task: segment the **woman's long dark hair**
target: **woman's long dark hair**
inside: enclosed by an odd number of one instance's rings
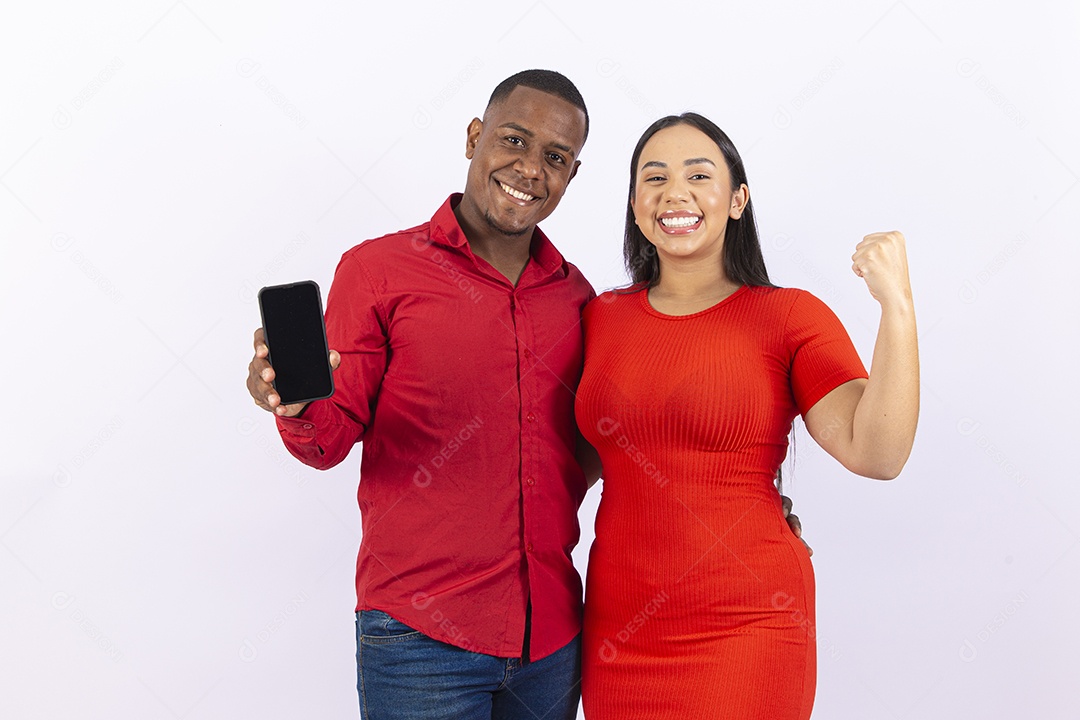
[[[748,182],[742,160],[730,138],[710,120],[696,113],[689,112],[681,115],[666,116],[653,123],[640,138],[634,150],[630,168],[630,180],[624,240],[624,262],[634,284],[645,283],[650,287],[658,283],[660,272],[659,262],[655,249],[637,226],[633,208],[629,200],[634,197],[637,166],[645,144],[660,130],[677,125],[689,125],[699,130],[715,142],[724,157],[728,168],[733,190]],[[729,279],[742,285],[773,287],[765,266],[753,212],[752,200],[748,200],[740,219],[728,219],[722,251],[724,271]]]

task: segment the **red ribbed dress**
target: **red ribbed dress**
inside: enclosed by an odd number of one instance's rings
[[[603,490],[587,572],[583,656],[583,704],[587,720],[792,720],[810,718],[815,689],[816,663],[813,571],[806,549],[787,527],[773,479],[785,455],[792,421],[836,386],[867,374],[845,330],[829,308],[805,290],[743,287],[721,302],[693,315],[669,316],[653,310],[644,290],[606,292],[585,309],[586,361],[576,403],[577,421],[586,439],[598,449],[604,468]]]

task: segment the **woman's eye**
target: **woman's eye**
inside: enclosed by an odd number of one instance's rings
[[[698,173],[691,176],[692,181],[693,180],[705,180],[710,179],[708,175]]]

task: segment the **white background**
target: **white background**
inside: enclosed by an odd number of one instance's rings
[[[640,131],[659,115],[697,109],[728,130],[746,160],[769,269],[776,283],[809,289],[834,307],[869,363],[878,310],[848,262],[855,243],[868,232],[900,228],[907,236],[919,322],[923,376],[922,416],[914,452],[901,478],[885,484],[851,476],[801,434],[787,483],[816,554],[819,652],[818,718],[1074,718],[1080,565],[1075,419],[1080,201],[1080,11],[1075,3],[1035,0],[990,10],[985,3],[911,1],[615,4],[552,1],[527,3],[213,3],[202,0],[8,4],[0,17],[0,325],[5,413],[0,423],[0,715],[6,718],[354,718],[353,566],[360,533],[355,497],[360,452],[329,472],[310,471],[284,452],[270,416],[254,407],[244,386],[260,286],[312,277],[327,289],[339,255],[360,240],[423,222],[466,177],[465,128],[499,80],[527,66],[560,69],[579,85],[592,114],[581,172],[545,229],[599,290],[623,284],[620,250],[629,154]],[[598,492],[582,508],[583,542],[574,556],[584,568]]]

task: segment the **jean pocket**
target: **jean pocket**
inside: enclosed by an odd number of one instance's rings
[[[370,644],[384,644],[404,641],[409,639],[423,637],[422,633],[399,621],[383,611],[377,610],[362,610],[359,614],[359,625],[362,642]]]

